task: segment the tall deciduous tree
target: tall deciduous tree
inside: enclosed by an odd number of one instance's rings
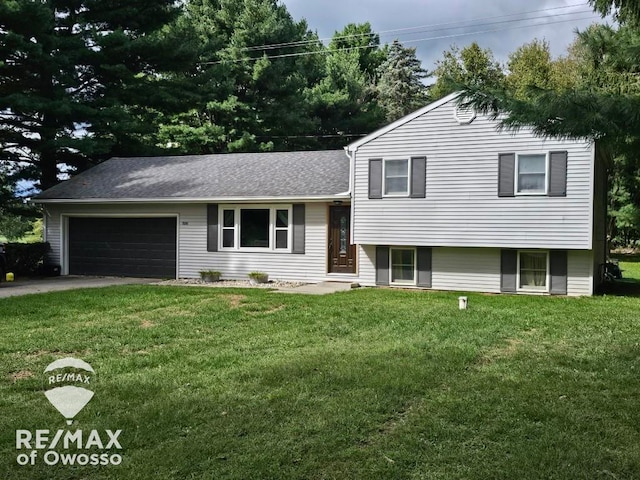
[[[436,62],[436,67],[433,73],[437,78],[436,83],[430,87],[430,95],[433,100],[437,100],[459,89],[461,85],[471,85],[479,88],[485,86],[490,87],[500,84],[505,76],[500,65],[494,58],[490,49],[483,49],[475,42],[461,50],[454,45],[450,50],[443,52],[443,58]]]
[[[429,74],[422,68],[420,60],[416,56],[416,49],[403,47],[396,39],[389,48],[387,59],[378,69],[380,77],[378,83],[379,103],[385,111],[387,121],[391,122],[425,105],[428,99],[427,90],[422,81]]]
[[[607,145],[612,152],[637,151],[640,144],[640,118],[637,114],[640,107],[640,89],[636,80],[640,72],[636,54],[640,49],[640,2],[636,0],[590,0],[590,4],[603,15],[614,14],[623,25],[617,29],[602,25],[595,25],[580,33],[570,53],[572,60],[577,60],[577,78],[567,82],[573,88],[567,89],[540,88],[526,99],[519,99],[508,86],[467,85],[466,96],[476,107],[496,115],[504,113],[503,123],[506,127],[515,128],[525,125],[532,125],[539,134],[598,139],[603,145]]]
[[[175,94],[167,95],[165,82],[160,72],[180,68],[180,62],[189,61],[188,41],[171,38],[161,29],[179,13],[173,0],[149,0],[141,3],[128,0],[95,1],[75,0],[5,0],[0,3],[0,160],[18,165],[18,176],[37,181],[42,189],[57,184],[60,164],[65,164],[74,169],[84,169],[89,163],[116,154],[148,153],[148,136],[153,134],[151,116],[155,108],[177,98]]]
[[[360,70],[370,81],[378,77],[378,69],[385,60],[387,56],[386,48],[381,48],[380,39],[379,35],[374,32],[369,22],[361,24],[350,23],[341,31],[335,33],[329,45],[329,51],[338,51],[343,50],[356,52]]]
[[[532,87],[545,88],[551,88],[553,84],[553,71],[551,56],[548,42],[544,41],[534,40],[533,42],[523,45],[510,54],[507,66],[509,72],[506,81],[508,86],[517,98],[526,98],[528,90]]]
[[[526,98],[520,98],[506,85],[496,87],[470,86],[466,89],[467,96],[477,108],[495,115],[506,113],[502,119],[503,125],[509,128],[518,128],[529,124],[540,135],[597,139],[613,153],[636,151],[640,144],[640,118],[637,114],[640,107],[640,90],[636,78],[640,72],[635,53],[640,49],[640,31],[625,25],[617,30],[607,26],[594,26],[579,34],[572,53],[577,59],[576,72],[570,88],[557,89],[545,88],[530,89]]]

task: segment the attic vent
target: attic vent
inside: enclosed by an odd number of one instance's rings
[[[454,119],[460,124],[470,124],[476,117],[476,110],[472,107],[456,106],[454,112]]]

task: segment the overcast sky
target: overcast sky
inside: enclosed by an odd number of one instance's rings
[[[505,62],[509,54],[519,46],[536,38],[548,40],[553,56],[561,55],[573,40],[576,29],[583,29],[593,22],[603,22],[599,15],[593,13],[586,0],[546,0],[538,1],[516,0],[281,0],[295,20],[306,19],[310,29],[317,32],[322,39],[328,38],[348,24],[370,22],[374,31],[381,34],[381,43],[390,43],[397,38],[406,46],[415,46],[425,69],[432,70],[435,63],[452,44],[463,47],[475,41],[483,48],[490,48],[498,61]]]

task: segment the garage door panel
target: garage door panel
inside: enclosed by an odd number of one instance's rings
[[[102,244],[100,245],[93,245],[88,247],[76,248],[74,250],[76,258],[95,259],[101,258],[112,259],[118,258],[123,259],[136,260],[143,262],[149,259],[166,260],[170,260],[175,261],[175,250],[152,248],[140,243],[140,247],[120,247],[116,244]],[[144,248],[145,258],[140,258],[141,250]]]
[[[106,275],[144,277],[176,278],[176,218],[144,218],[70,217],[69,222],[69,273],[83,275]]]

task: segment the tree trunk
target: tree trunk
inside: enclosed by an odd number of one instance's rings
[[[40,169],[41,173],[40,182],[40,188],[43,191],[54,186],[58,183],[57,150],[55,143],[57,131],[57,126],[55,120],[49,114],[43,115],[42,126],[40,131],[41,143],[41,148],[39,158]]]
[[[39,161],[41,170],[40,187],[42,191],[43,191],[54,186],[58,183],[56,153],[54,149],[48,149],[41,152]]]

